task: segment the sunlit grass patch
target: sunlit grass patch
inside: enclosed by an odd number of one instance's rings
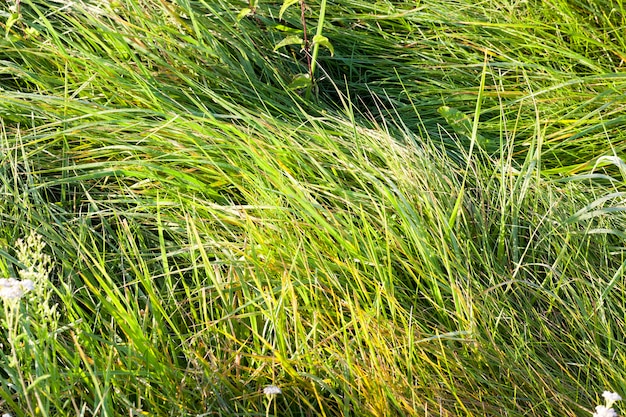
[[[249,3],[140,1],[98,3],[21,1],[19,18],[5,31],[0,74],[0,294],[21,295],[4,303],[0,411],[18,415],[327,415],[592,415],[597,393],[608,387],[623,393],[624,257],[624,167],[623,10],[584,2],[546,3],[533,7],[511,3],[471,3],[343,2],[329,4],[323,28],[335,54],[321,52],[311,95],[288,87],[294,75],[306,71],[306,57],[298,48],[273,50],[284,36],[278,24],[298,30],[302,11],[294,6],[278,21],[281,2],[260,2],[256,11],[238,20],[237,13]],[[304,18],[318,22],[318,3],[308,2]],[[613,402],[594,412],[610,415]]]

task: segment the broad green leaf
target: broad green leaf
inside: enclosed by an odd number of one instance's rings
[[[279,19],[282,19],[282,17],[287,8],[294,4],[299,2],[299,0],[285,0],[283,3],[279,12]]]
[[[446,106],[440,106],[438,112],[443,116],[446,121],[453,129],[456,133],[465,136],[471,136],[472,130],[472,122],[470,118],[465,114],[457,109]]]
[[[472,135],[472,120],[469,116],[457,109],[446,106],[441,106],[438,110],[439,114],[444,117],[444,118],[457,135],[470,139]],[[477,133],[476,139],[477,143],[485,150],[491,151],[494,145],[492,141]]]
[[[236,18],[236,19],[238,22],[240,21],[247,16],[252,12],[252,9],[248,8],[245,8],[241,9]]]
[[[289,36],[283,39],[282,41],[275,45],[274,50],[275,51],[282,47],[289,45],[296,45],[294,44],[302,45],[304,41],[303,40],[302,38],[296,35],[292,35],[294,36]]]
[[[12,26],[20,19],[20,14],[18,13],[12,13],[9,17],[6,23],[5,36],[6,37],[8,37],[10,31]]]
[[[36,38],[39,37],[40,33],[38,30],[32,27],[29,27],[25,29],[25,31],[28,37]]]
[[[291,33],[301,33],[303,32],[302,29],[298,29],[289,27],[281,24],[278,24],[272,27],[275,29],[282,32]]]
[[[292,81],[288,86],[289,89],[294,90],[306,88],[310,86],[311,84],[311,80],[309,76],[309,74],[297,74]]]
[[[328,38],[322,35],[318,35],[316,34],[313,38],[313,44],[318,44],[325,47],[330,51],[332,57],[334,54],[334,49]]]

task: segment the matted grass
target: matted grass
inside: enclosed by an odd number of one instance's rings
[[[604,389],[624,393],[624,256],[625,142],[624,5],[589,2],[339,2],[328,4],[324,33],[334,45],[334,57],[322,50],[312,99],[286,87],[307,65],[299,49],[272,49],[285,36],[277,24],[300,29],[300,12],[295,6],[278,23],[279,2],[261,2],[255,14],[236,21],[246,2],[130,1],[117,2],[20,2],[21,15],[0,43],[0,276],[33,278],[37,286],[18,301],[4,301],[0,411],[15,415],[330,416],[455,415],[482,416],[589,416]],[[314,31],[318,3],[308,2],[309,31]],[[269,400],[262,389],[276,385],[283,392]],[[34,232],[43,238],[46,248],[37,247]],[[51,256],[51,270],[42,259],[41,252]]]

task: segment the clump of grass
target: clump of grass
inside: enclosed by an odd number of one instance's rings
[[[282,2],[262,2],[254,16],[237,22],[237,11],[248,4],[193,2],[54,3],[21,1],[21,17],[7,33],[0,93],[0,195],[0,278],[15,276],[26,266],[15,242],[36,230],[51,261],[46,301],[54,306],[54,321],[25,307],[22,318],[30,320],[33,366],[20,368],[23,375],[1,373],[2,410],[18,415],[115,415],[120,413],[166,415],[579,415],[592,413],[596,393],[608,386],[623,392],[623,242],[623,146],[617,126],[622,116],[619,64],[623,14],[599,10],[594,25],[583,24],[581,5],[529,9],[464,3],[452,10],[433,2],[417,9],[400,2],[328,4],[324,33],[336,48],[334,57],[319,57],[320,82],[316,100],[306,100],[285,86],[304,63],[272,50],[279,36],[271,26]],[[285,14],[285,23],[297,24],[300,16]],[[7,333],[5,347],[18,342]]]

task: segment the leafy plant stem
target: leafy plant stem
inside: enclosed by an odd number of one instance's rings
[[[320,46],[318,42],[314,42],[313,47],[310,68],[310,76],[311,82],[307,89],[306,95],[307,101],[310,97],[313,84],[314,76],[317,64],[317,58],[319,51],[319,46]],[[325,20],[326,4],[326,0],[321,0],[320,11],[317,28],[316,29],[316,36],[318,37],[322,36],[324,20]]]
[[[16,375],[21,387],[28,410],[31,415],[35,415],[33,406],[30,400],[30,396],[27,394],[28,388],[24,375],[20,366],[20,360],[18,356],[18,342],[20,335],[18,328],[20,325],[20,310],[18,302],[5,302],[4,312],[6,320],[6,325],[8,332],[8,340],[11,350],[11,359],[12,363],[8,366],[13,366],[17,375]]]

